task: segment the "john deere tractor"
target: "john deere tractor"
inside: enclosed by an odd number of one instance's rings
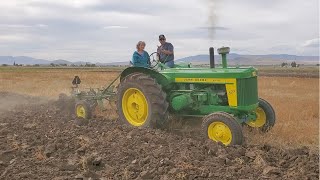
[[[202,117],[202,133],[205,138],[228,145],[243,144],[243,139],[242,126],[244,125],[260,129],[263,133],[271,129],[275,123],[275,113],[271,105],[265,100],[258,97],[257,74],[257,70],[252,67],[243,68],[239,67],[227,67],[227,55],[231,49],[227,47],[218,48],[218,52],[222,57],[222,67],[215,67],[213,48],[210,48],[210,68],[192,68],[190,64],[186,65],[177,65],[173,68],[167,68],[164,63],[153,57],[156,53],[151,54],[152,63],[151,68],[135,67],[128,67],[119,75],[120,81],[116,91],[114,89],[114,81],[107,88],[96,91],[92,89],[88,92],[81,92],[76,88],[73,92],[76,102],[75,112],[78,117],[90,118],[92,109],[98,104],[103,105],[102,100],[115,100],[117,105],[117,111],[121,122],[136,127],[140,127],[161,128],[166,126],[169,114],[184,117]],[[80,84],[74,79],[74,85]]]

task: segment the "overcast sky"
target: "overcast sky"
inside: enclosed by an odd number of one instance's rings
[[[230,46],[232,52],[243,54],[276,54],[319,55],[319,5],[318,0],[160,0],[156,1],[146,0],[24,0],[0,0],[0,55],[27,56],[52,60],[57,59],[63,59],[75,61],[80,60],[99,62],[125,61],[130,59],[135,49],[135,44],[140,40],[146,41],[147,45],[146,50],[150,53],[156,50],[158,43],[158,35],[164,33],[169,41],[174,45],[176,58],[200,54],[207,54],[209,46],[219,47],[224,46]]]

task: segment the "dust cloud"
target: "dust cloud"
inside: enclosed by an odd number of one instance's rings
[[[37,97],[33,97],[25,95],[18,94],[6,92],[0,92],[0,114],[4,113],[5,112],[13,110],[16,106],[23,105],[30,105],[41,104],[49,101],[45,98]]]

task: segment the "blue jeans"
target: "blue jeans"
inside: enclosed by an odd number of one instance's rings
[[[175,67],[174,66],[174,61],[172,60],[173,61],[169,61],[165,63],[165,65],[171,68]]]

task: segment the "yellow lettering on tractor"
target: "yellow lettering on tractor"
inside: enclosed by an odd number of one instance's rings
[[[229,82],[231,83],[226,84],[226,88],[228,99],[229,106],[237,106],[237,88],[236,79],[230,79]]]
[[[175,82],[182,83],[200,83],[219,84],[225,84],[227,93],[229,106],[237,106],[237,86],[236,79],[232,78],[175,78]]]

